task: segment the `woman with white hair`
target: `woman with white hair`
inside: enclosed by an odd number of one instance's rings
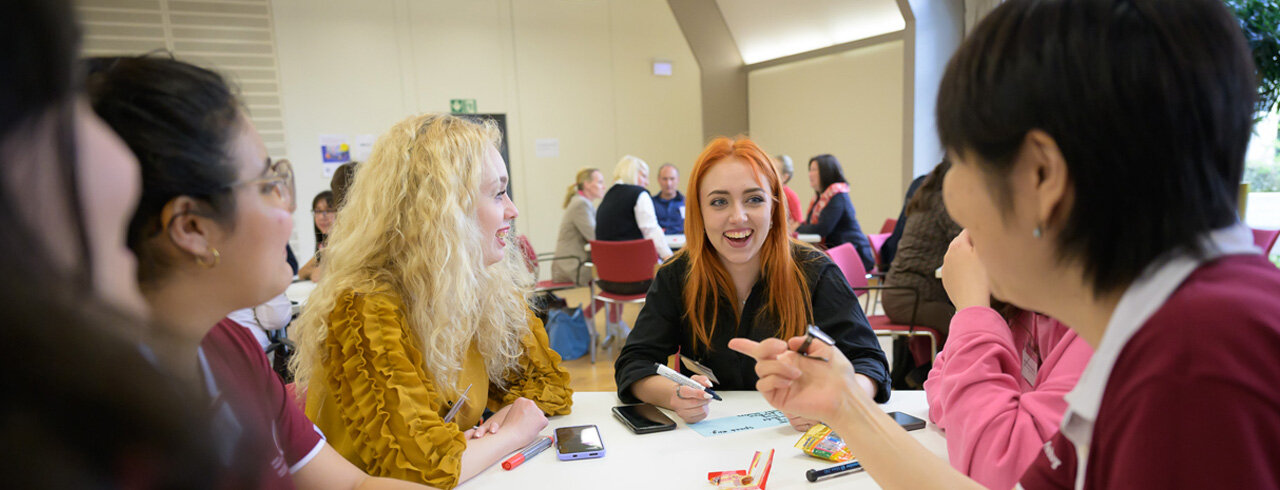
[[[674,254],[666,242],[664,233],[657,221],[652,199],[647,190],[649,167],[643,160],[631,155],[626,155],[616,164],[614,172],[614,183],[606,193],[597,210],[596,239],[604,241],[622,241],[648,239],[652,241],[660,259],[664,260]],[[619,294],[639,294],[647,291],[648,282],[620,284],[598,281],[602,289]]]
[[[343,456],[370,473],[452,489],[535,439],[547,423],[546,414],[568,414],[572,400],[568,373],[559,366],[560,357],[550,349],[544,326],[528,308],[533,279],[517,247],[508,247],[512,222],[518,213],[507,192],[508,176],[497,146],[501,134],[491,122],[477,123],[442,113],[405,118],[379,139],[341,205],[344,218],[336,221],[325,252],[326,278],[313,293],[299,322],[298,351],[292,364],[299,386],[307,387],[306,412]],[[460,404],[461,408],[451,420],[446,414]]]

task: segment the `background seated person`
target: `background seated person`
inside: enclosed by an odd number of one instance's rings
[[[321,279],[323,272],[319,266],[321,258],[321,252],[325,245],[325,241],[332,226],[337,212],[334,202],[334,193],[330,190],[326,190],[317,194],[313,199],[312,211],[315,242],[315,249],[312,257],[297,273],[299,279],[317,281]]]
[[[908,220],[894,262],[885,279],[887,286],[907,286],[914,290],[891,289],[883,291],[881,303],[886,314],[893,323],[908,325],[912,320],[918,294],[918,309],[914,313],[915,324],[935,329],[946,339],[950,321],[956,310],[936,273],[951,242],[961,230],[948,214],[942,199],[942,184],[951,163],[943,160],[927,177],[905,209]]]
[[[800,201],[797,194],[787,185],[794,174],[794,169],[793,160],[787,155],[781,154],[773,157],[773,164],[781,179],[783,192],[785,197],[787,216],[787,222],[789,227],[793,226],[798,223],[803,219]]]
[[[685,196],[678,191],[679,181],[678,169],[673,165],[668,163],[659,168],[659,176],[660,192],[652,196],[657,221],[666,235],[676,235],[684,233],[685,205]]]
[[[616,164],[614,172],[614,184],[609,188],[597,209],[596,239],[604,241],[625,241],[647,239],[652,241],[660,260],[665,260],[672,256],[672,251],[666,242],[664,234],[657,221],[652,200],[647,190],[649,170],[645,161],[627,154]],[[647,292],[650,280],[633,283],[617,283],[601,280],[596,283],[604,290],[619,294],[641,294]]]
[[[856,213],[848,194],[849,188],[840,164],[836,158],[828,153],[812,158],[808,166],[810,183],[815,191],[815,199],[811,202],[807,218],[795,231],[802,234],[816,234],[821,236],[823,245],[828,249],[844,243],[852,243],[858,252],[866,270],[870,271],[875,265],[873,252],[869,240],[861,229],[856,217]]]
[[[678,352],[711,369],[720,382],[718,387],[730,390],[752,390],[757,380],[751,360],[727,348],[729,338],[784,338],[803,334],[809,324],[817,325],[837,341],[838,355],[847,356],[857,370],[856,383],[867,395],[883,402],[889,399],[887,360],[843,274],[826,255],[810,246],[788,238],[780,182],[767,155],[750,139],[716,138],[703,150],[691,175],[688,216],[688,246],[660,268],[633,329],[614,366],[619,398],[628,403],[642,401],[673,410],[690,424],[706,418],[711,408],[703,393],[656,375],[655,364]],[[815,421],[789,415],[794,428],[806,431]],[[695,376],[701,383],[710,384],[706,377]]]
[[[574,184],[569,186],[563,206],[565,210],[560,225],[555,253],[557,257],[573,256],[580,259],[581,263],[570,260],[555,260],[552,267],[552,280],[556,282],[571,282],[581,285],[587,284],[592,278],[591,269],[579,266],[590,261],[590,256],[585,247],[590,241],[595,239],[596,211],[593,201],[603,198],[605,190],[603,175],[597,168],[585,168],[577,172]]]

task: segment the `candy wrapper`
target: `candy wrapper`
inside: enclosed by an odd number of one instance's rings
[[[853,456],[843,441],[831,428],[824,424],[816,424],[803,434],[794,446],[809,455],[817,458],[837,462],[843,462],[851,460]]]
[[[708,482],[718,489],[729,490],[765,490],[771,468],[774,454],[774,449],[766,453],[756,451],[748,468],[744,470],[716,471],[708,473]]]

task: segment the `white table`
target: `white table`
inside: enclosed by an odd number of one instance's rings
[[[865,471],[811,483],[805,479],[805,471],[838,464],[808,456],[792,446],[802,435],[788,425],[705,438],[668,413],[678,426],[673,431],[636,435],[613,417],[610,408],[620,404],[614,392],[579,392],[574,395],[573,413],[552,418],[542,435],[552,435],[557,427],[591,424],[598,425],[607,455],[599,459],[559,461],[553,447],[508,472],[496,464],[462,486],[470,488],[566,489],[570,488],[683,489],[714,488],[705,480],[709,471],[745,469],[755,451],[775,450],[773,466],[767,483],[767,490],[841,488],[880,488]],[[711,419],[772,409],[757,391],[721,392],[724,402],[712,401]],[[902,411],[927,421],[927,403],[923,391],[894,391],[889,403],[881,406],[886,411]],[[925,428],[910,433],[939,457],[946,458],[946,445],[941,431],[930,422]]]

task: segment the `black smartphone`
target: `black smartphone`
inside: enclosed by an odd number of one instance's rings
[[[654,405],[648,404],[617,406],[612,408],[613,415],[635,433],[642,434],[671,430],[675,429],[676,424]]]
[[[898,424],[908,431],[924,428],[927,425],[925,421],[911,415],[894,411],[887,414],[894,419]]]

